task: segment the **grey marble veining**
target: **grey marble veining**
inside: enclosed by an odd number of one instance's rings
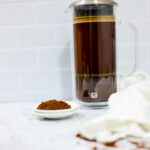
[[[77,143],[76,137],[75,136],[77,132],[76,128],[79,123],[85,122],[97,116],[103,115],[103,114],[107,112],[107,109],[98,109],[94,110],[86,109],[81,108],[76,114],[71,117],[65,119],[55,120],[42,119],[33,114],[32,109],[32,105],[33,107],[34,103],[1,103],[0,106],[0,150],[74,150],[79,149]]]

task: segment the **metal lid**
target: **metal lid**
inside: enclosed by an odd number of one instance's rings
[[[115,1],[111,0],[79,0],[81,1],[76,1],[72,3],[69,7],[70,8],[78,6],[85,5],[97,4],[101,4],[114,5],[118,5]]]

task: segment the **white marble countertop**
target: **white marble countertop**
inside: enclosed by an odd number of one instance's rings
[[[0,150],[75,150],[79,149],[77,145],[78,145],[76,139],[77,139],[75,136],[77,132],[76,127],[79,123],[84,122],[93,118],[94,117],[102,115],[108,110],[104,109],[96,109],[98,110],[82,109],[82,108],[73,116],[69,118],[58,120],[51,120],[43,119],[39,118],[32,113],[32,107],[34,103],[1,103],[0,106]]]

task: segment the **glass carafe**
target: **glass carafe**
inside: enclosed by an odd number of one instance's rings
[[[137,32],[135,28],[132,24],[120,21],[116,21],[115,10],[115,6],[117,6],[116,2],[109,0],[81,0],[83,1],[78,1],[71,4],[70,7],[73,12],[73,21],[72,30],[73,32],[71,45],[72,57],[72,65],[73,93],[74,99],[78,100],[78,101],[82,105],[90,107],[96,107],[103,106],[107,105],[109,96],[117,91],[117,78],[118,74],[116,52],[117,54],[116,47],[116,24],[126,24],[132,30],[134,34],[135,44],[135,59],[134,57],[135,62],[134,67],[132,73],[136,70],[137,66]]]

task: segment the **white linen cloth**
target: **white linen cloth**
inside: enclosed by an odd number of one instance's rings
[[[127,78],[120,82],[120,91],[116,93],[111,95],[109,99],[109,110],[107,114],[103,116],[98,117],[86,123],[82,124],[79,125],[78,129],[80,134],[85,137],[91,139],[95,139],[99,142],[112,142],[117,140],[121,138],[129,137],[140,138],[150,138],[150,77],[147,75],[143,73],[136,73],[132,76]]]

